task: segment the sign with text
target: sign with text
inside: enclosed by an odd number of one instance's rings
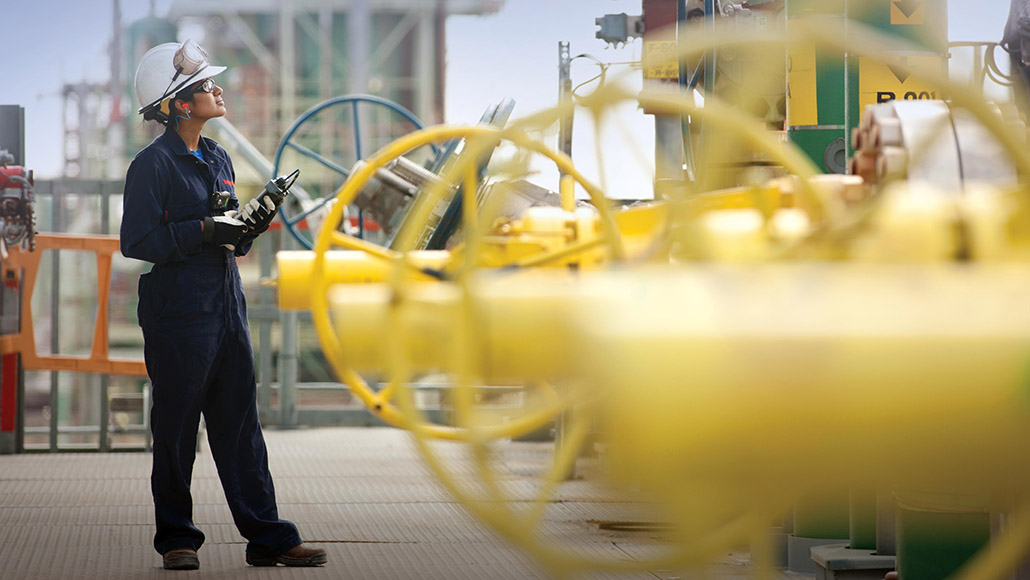
[[[675,39],[670,41],[645,41],[643,58],[644,70],[644,78],[651,79],[679,79],[679,72],[677,55],[678,49]]]
[[[869,57],[859,57],[859,98],[860,110],[864,110],[867,105],[899,100],[933,100],[943,98],[940,89],[925,80],[928,76],[941,75],[942,57],[938,55],[906,55],[892,57],[885,62]]]

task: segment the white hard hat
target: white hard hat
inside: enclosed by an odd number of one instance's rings
[[[227,69],[223,66],[213,66],[208,63],[206,52],[190,39],[182,43],[173,42],[157,45],[144,54],[137,68],[134,81],[135,92],[140,106],[138,113],[162,121],[170,115],[170,99],[179,91],[197,80],[212,77]]]

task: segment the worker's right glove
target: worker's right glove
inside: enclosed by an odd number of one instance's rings
[[[262,195],[251,200],[240,209],[238,215],[238,219],[245,223],[250,229],[249,234],[260,234],[267,230],[275,216],[277,207],[271,197],[267,195]]]
[[[233,250],[246,232],[248,228],[246,224],[232,216],[228,215],[220,215],[222,216],[208,217],[203,220],[203,237],[204,241]]]

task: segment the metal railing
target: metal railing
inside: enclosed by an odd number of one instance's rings
[[[46,425],[27,425],[25,381],[20,381],[17,399],[17,420],[16,451],[51,451],[90,450],[107,451],[111,449],[111,436],[118,432],[143,435],[143,447],[150,446],[145,408],[139,410],[142,419],[134,425],[123,424],[112,427],[110,414],[112,406],[121,414],[125,409],[120,393],[113,398],[110,388],[113,376],[135,377],[141,392],[136,395],[142,400],[148,399],[143,379],[147,374],[140,355],[134,358],[111,357],[110,338],[110,317],[113,261],[118,249],[118,238],[113,232],[111,198],[123,194],[123,182],[119,180],[89,180],[63,179],[52,181],[37,181],[34,188],[37,201],[38,229],[48,232],[36,237],[36,250],[32,252],[15,252],[10,259],[11,265],[22,269],[19,334],[4,337],[4,352],[18,353],[22,371],[49,373],[49,396],[44,415]],[[71,285],[81,285],[80,280],[69,281],[67,273],[62,270],[61,254],[74,251],[92,254],[95,261],[96,287],[93,329],[88,355],[62,354],[62,336],[66,335],[67,325],[62,327],[63,292]],[[95,425],[62,425],[62,417],[68,415],[71,404],[61,396],[61,376],[68,373],[96,376],[99,380],[99,404],[92,407],[90,414],[96,417]],[[45,297],[35,295],[41,271],[49,294],[48,326],[37,327],[37,317],[33,315],[34,302],[42,302]],[[48,335],[49,354],[39,354],[36,336],[37,329]],[[96,444],[62,443],[62,437],[80,438],[96,435]],[[48,442],[44,445],[26,442],[26,437],[45,435]],[[76,326],[86,312],[73,312]]]

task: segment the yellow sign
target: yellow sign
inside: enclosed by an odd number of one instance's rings
[[[926,5],[927,0],[890,0],[891,4],[890,13],[891,25],[923,25],[925,22]]]
[[[787,68],[788,72],[787,85],[787,126],[811,126],[818,125],[818,101],[816,55],[816,47],[814,43],[809,43],[802,45],[792,44],[789,50]]]
[[[898,100],[934,100],[944,98],[939,88],[924,80],[929,75],[940,75],[942,71],[942,57],[935,55],[907,55],[892,57],[887,63],[868,57],[859,57],[859,100],[861,111],[868,105]]]
[[[644,72],[644,78],[651,79],[679,79],[679,71],[677,55],[678,50],[676,41],[654,41],[645,43],[643,56]]]

